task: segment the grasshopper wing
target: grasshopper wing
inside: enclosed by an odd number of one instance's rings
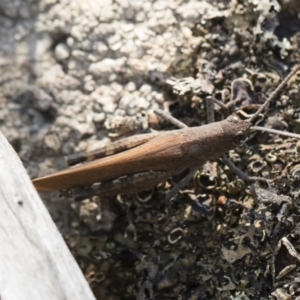
[[[181,134],[181,130],[174,130],[176,131],[165,132],[142,144],[126,151],[77,166],[40,178],[34,179],[33,183],[37,190],[57,190],[68,189],[77,187],[88,186],[94,183],[115,179],[127,175],[154,170],[167,171],[171,170],[181,156],[180,140]]]

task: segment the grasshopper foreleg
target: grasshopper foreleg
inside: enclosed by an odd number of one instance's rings
[[[230,170],[243,180],[246,182],[252,182],[259,181],[263,182],[270,183],[272,180],[264,178],[265,177],[255,177],[249,176],[240,169],[224,154],[222,157],[224,162],[230,169]]]
[[[105,182],[100,184],[96,184],[92,187],[73,189],[72,194],[75,200],[80,201],[93,196],[110,196],[118,194],[134,194],[143,191],[152,189],[152,187],[170,178],[171,176],[169,173],[161,171],[151,171],[149,172],[144,172],[126,176],[109,182]]]

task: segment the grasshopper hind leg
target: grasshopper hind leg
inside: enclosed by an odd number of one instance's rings
[[[155,186],[160,183],[170,178],[171,176],[169,173],[161,171],[152,171],[148,172],[144,172],[126,176],[111,181],[93,185],[92,187],[81,188],[77,188],[72,190],[72,195],[75,200],[79,201],[95,196],[110,196],[120,194],[133,194],[147,190],[151,190]]]

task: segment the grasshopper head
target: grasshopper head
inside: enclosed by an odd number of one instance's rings
[[[247,133],[248,129],[252,126],[251,122],[242,119],[236,115],[230,115],[225,121],[224,119],[224,123],[222,126],[223,129],[226,137],[230,140],[233,145],[233,146],[237,147],[246,142],[247,138]]]

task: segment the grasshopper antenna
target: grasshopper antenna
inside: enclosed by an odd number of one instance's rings
[[[249,120],[251,123],[274,98],[283,87],[291,78],[300,68],[300,64],[298,64],[280,84],[271,94],[269,97],[261,107],[253,114]],[[286,132],[281,131],[263,127],[257,126],[251,126],[250,130],[257,130],[265,132],[267,132],[284,136],[300,139],[300,135],[298,134]]]
[[[284,86],[291,78],[300,68],[300,64],[298,64],[286,77],[272,93],[262,106],[254,113],[248,121],[252,123],[253,121],[266,107],[274,98]]]
[[[280,135],[282,136],[286,136],[288,137],[300,139],[300,134],[293,133],[287,132],[282,131],[269,128],[262,127],[258,126],[251,126],[250,129],[256,131],[254,130],[264,131],[262,132],[267,132]]]

